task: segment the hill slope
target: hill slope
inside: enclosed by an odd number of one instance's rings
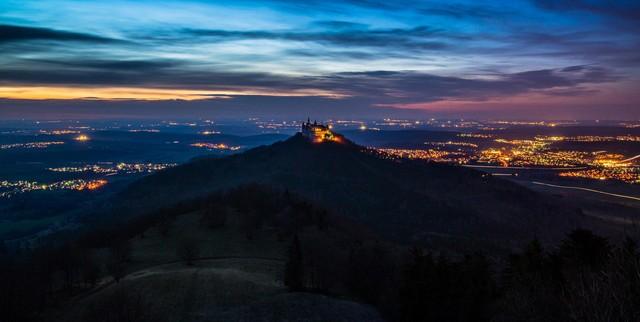
[[[292,237],[286,234],[284,226],[272,222],[254,230],[248,239],[240,210],[231,207],[232,197],[224,200],[224,205],[230,208],[223,226],[211,227],[202,222],[208,213],[206,208],[172,216],[167,227],[161,224],[147,226],[127,240],[130,258],[122,264],[125,272],[118,282],[108,275],[99,279],[97,284],[79,293],[50,312],[47,320],[71,322],[82,321],[121,321],[121,316],[129,316],[129,321],[143,322],[188,321],[384,321],[377,310],[370,305],[354,302],[352,296],[342,298],[302,292],[290,293],[284,282],[287,253]],[[351,245],[350,235],[334,226],[321,231],[313,225],[298,226],[296,233],[305,248],[308,265],[312,265],[312,251],[317,240],[335,250],[338,245]],[[178,251],[187,240],[193,242],[196,251],[191,265],[187,265]],[[112,251],[108,249],[95,249],[88,252],[96,263],[107,263]],[[250,191],[266,199],[285,198],[258,189]],[[334,262],[341,259],[339,250],[332,253]],[[248,209],[256,210],[257,205],[250,205]]]
[[[519,241],[537,237],[544,239],[554,239],[583,220],[575,211],[566,210],[531,191],[508,181],[490,177],[473,170],[439,164],[411,161],[388,160],[349,142],[343,144],[330,142],[319,144],[311,143],[299,134],[285,141],[253,149],[241,154],[219,159],[201,159],[145,178],[133,184],[114,200],[112,206],[117,214],[145,212],[222,189],[248,183],[266,184],[290,190],[323,204],[337,212],[370,226],[387,237],[400,241],[425,240],[432,238],[457,238],[500,241]]]

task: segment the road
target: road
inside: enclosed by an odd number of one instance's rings
[[[635,160],[636,159],[640,158],[640,155],[636,155],[636,156],[623,160],[619,161],[619,163],[623,163]]]
[[[577,190],[585,191],[606,195],[611,196],[639,201],[640,201],[640,197],[625,195],[607,192],[593,189],[573,186],[569,186],[550,184],[534,181],[530,182],[533,184],[551,187],[557,188]]]
[[[562,167],[558,168],[544,167],[517,167],[503,166],[481,165],[470,165],[466,164],[468,165],[462,165],[463,167],[476,168],[498,169],[502,169],[525,170],[553,170],[557,171],[562,170],[580,170],[587,169],[587,167]]]

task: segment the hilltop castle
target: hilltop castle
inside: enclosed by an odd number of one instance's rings
[[[322,142],[329,141],[341,142],[341,136],[333,133],[328,125],[324,125],[315,121],[312,124],[308,118],[307,122],[303,122],[301,128],[301,132],[303,136],[304,136],[313,142],[318,143]]]

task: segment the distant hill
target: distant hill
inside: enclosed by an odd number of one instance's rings
[[[484,241],[492,243],[519,242],[537,237],[543,240],[555,240],[568,230],[580,224],[583,219],[575,210],[567,209],[519,185],[469,169],[419,161],[402,161],[385,159],[352,142],[338,143],[330,142],[314,144],[299,134],[284,141],[250,150],[244,153],[222,158],[200,159],[144,178],[132,184],[112,201],[111,210],[120,216],[149,212],[181,201],[199,197],[211,192],[249,183],[259,183],[289,190],[324,205],[338,213],[368,225],[387,238],[403,242],[445,240],[456,242],[474,242]]]

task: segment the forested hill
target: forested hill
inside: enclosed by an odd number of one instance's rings
[[[527,189],[505,180],[491,177],[470,169],[426,162],[389,160],[353,143],[311,143],[299,134],[284,141],[250,150],[244,153],[220,159],[202,159],[146,177],[134,183],[111,202],[112,212],[120,216],[147,212],[185,200],[196,198],[215,191],[249,183],[258,183],[292,191],[322,204],[336,212],[368,225],[386,237],[401,241],[419,241],[437,238],[494,241],[522,241],[537,237],[543,240],[551,240],[576,227],[583,219],[576,210],[565,208]]]

